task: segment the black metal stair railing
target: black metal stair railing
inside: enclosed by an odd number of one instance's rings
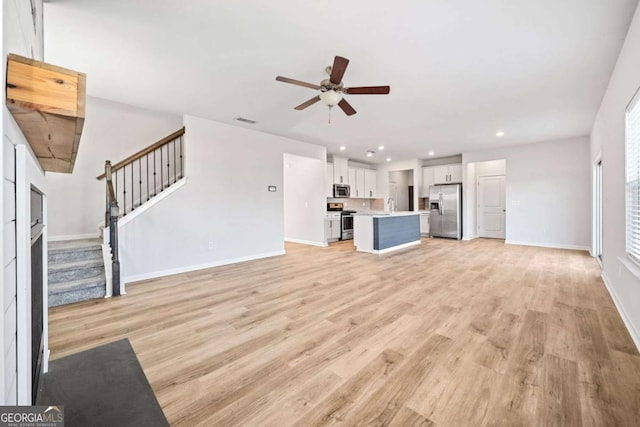
[[[116,199],[121,209],[121,216],[125,216],[133,211],[158,194],[165,190],[184,176],[183,147],[183,136],[186,130],[183,128],[172,134],[117,163],[112,166],[112,177]],[[98,179],[104,178],[106,174],[101,174]]]
[[[105,163],[105,172],[96,178],[100,180],[106,178],[106,196],[105,227],[109,227],[109,240],[112,256],[112,287],[114,296],[120,295],[120,266],[118,246],[118,219],[130,213],[184,177],[183,146],[183,136],[185,132],[184,127],[179,130],[140,151],[113,165],[108,159]]]

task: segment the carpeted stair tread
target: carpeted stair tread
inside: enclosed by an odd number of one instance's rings
[[[81,260],[68,262],[58,263],[53,263],[49,265],[48,269],[49,273],[52,273],[77,269],[81,269],[98,267],[102,267],[104,264],[102,257],[85,260]]]
[[[85,250],[92,250],[101,248],[102,241],[98,238],[93,239],[82,239],[76,240],[58,241],[48,242],[48,252],[69,252]]]
[[[49,295],[55,294],[88,288],[100,286],[105,287],[106,281],[104,274],[100,276],[96,276],[70,281],[57,283],[53,283],[49,285]]]

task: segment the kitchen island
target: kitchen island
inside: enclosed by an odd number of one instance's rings
[[[354,215],[354,244],[357,251],[377,254],[381,254],[404,248],[411,246],[420,244],[420,212],[414,212],[407,211],[403,212],[359,212]]]

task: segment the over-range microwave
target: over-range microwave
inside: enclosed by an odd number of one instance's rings
[[[336,198],[345,198],[350,197],[350,189],[349,185],[341,184],[334,184],[333,189],[333,196]]]

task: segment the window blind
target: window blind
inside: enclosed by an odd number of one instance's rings
[[[640,90],[634,97],[627,108],[625,120],[626,136],[626,250],[628,257],[640,265]]]

